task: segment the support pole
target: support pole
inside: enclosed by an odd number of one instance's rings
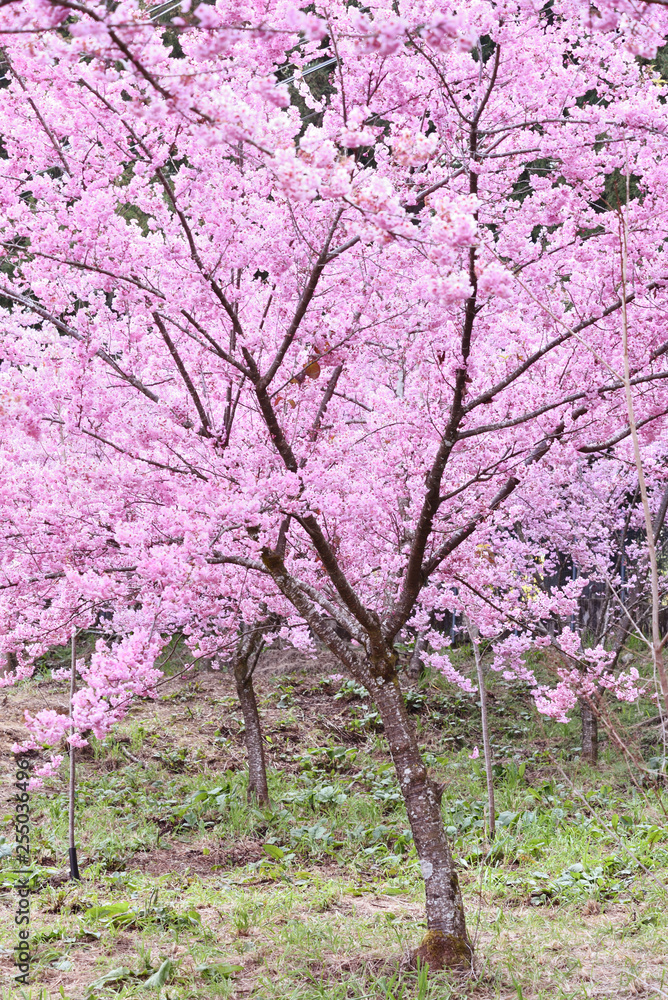
[[[477,674],[480,695],[481,717],[483,736],[484,757],[488,798],[488,827],[489,839],[493,840],[495,836],[495,810],[494,781],[491,742],[489,731],[487,695],[485,684],[485,675],[479,648],[479,629],[469,621],[468,629],[473,649]]]
[[[81,880],[78,866],[77,851],[75,844],[75,799],[76,777],[76,748],[70,743],[69,758],[69,791],[68,814],[69,859],[71,880]],[[71,669],[69,711],[71,720],[73,717],[73,697],[76,691],[76,631],[73,630],[71,644]]]

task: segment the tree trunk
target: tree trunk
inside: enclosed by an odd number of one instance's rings
[[[366,687],[380,715],[404,800],[426,888],[427,933],[421,944],[413,953],[413,961],[428,964],[432,970],[447,968],[471,970],[473,949],[467,934],[463,905],[458,879],[445,831],[441,809],[442,788],[429,777],[421,755],[415,731],[408,716],[396,671],[396,654],[385,643],[379,627],[371,627],[366,657],[363,652],[362,632],[352,614],[337,609],[353,637],[360,645],[356,648],[339,637],[330,621],[316,609],[306,595],[304,586],[290,577],[280,556],[265,547],[262,554],[263,562],[280,589],[309,624],[312,629],[356,680]],[[362,612],[367,619],[372,618],[362,607]]]
[[[422,676],[424,672],[424,664],[422,658],[422,654],[425,645],[423,637],[417,633],[415,640],[414,648],[409,663],[409,673],[411,677],[419,680]]]
[[[235,666],[235,677],[238,696],[244,718],[245,734],[245,744],[247,752],[249,777],[247,794],[249,802],[255,799],[259,805],[269,805],[269,798],[261,724],[252,679],[252,670],[248,670],[249,662],[238,656]]]
[[[596,764],[598,759],[598,720],[596,714],[588,703],[583,700],[580,703],[580,708],[582,731],[581,737],[582,753],[582,758],[592,765]]]
[[[252,626],[242,625],[233,663],[233,667],[238,696],[244,719],[245,739],[248,761],[249,780],[247,794],[249,802],[254,801],[261,805],[269,805],[269,798],[263,740],[261,726],[253,684],[253,674],[264,645],[264,637],[272,623],[256,623]]]
[[[474,951],[467,935],[462,899],[457,875],[445,832],[441,810],[442,788],[428,776],[420,751],[415,732],[407,713],[398,680],[395,674],[387,679],[374,677],[370,686],[366,676],[365,681],[382,719],[386,737],[404,798],[409,821],[426,888],[427,933],[422,943],[413,953],[413,961],[419,959],[433,970],[448,968],[470,968]]]
[[[17,670],[18,664],[17,654],[12,651],[5,653],[4,662],[0,667],[0,677],[3,677]]]

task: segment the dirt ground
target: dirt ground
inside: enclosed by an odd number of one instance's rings
[[[183,675],[161,688],[159,700],[138,701],[111,740],[81,754],[80,885],[69,881],[66,863],[65,766],[33,799],[33,858],[37,867],[32,926],[35,955],[31,992],[21,993],[13,979],[15,889],[5,881],[0,892],[2,1000],[101,1000],[147,996],[149,977],[169,962],[169,978],[159,989],[161,1000],[213,997],[301,1000],[439,1000],[447,998],[615,998],[668,996],[665,833],[650,836],[661,812],[634,797],[608,747],[597,773],[582,775],[567,746],[572,730],[558,744],[534,724],[527,705],[500,687],[494,697],[500,817],[540,799],[535,818],[504,832],[505,860],[494,868],[466,860],[484,833],[475,827],[484,790],[467,751],[479,739],[476,701],[451,694],[441,684],[406,681],[416,700],[414,715],[425,750],[446,786],[446,823],[460,823],[453,838],[471,934],[476,943],[476,974],[465,981],[436,976],[423,988],[406,968],[406,956],[424,931],[423,890],[414,853],[400,845],[406,823],[372,707],[356,692],[335,699],[337,664],[326,655],[312,660],[290,649],[266,652],[255,677],[273,783],[273,810],[267,815],[246,806],[242,723],[229,673],[205,670]],[[5,843],[12,841],[14,743],[24,739],[23,711],[67,710],[62,685],[43,678],[1,693],[0,746],[4,778],[1,792]],[[610,866],[619,843],[606,840],[605,828],[623,814],[629,850],[656,863],[651,871]],[[599,819],[582,813],[557,781],[565,766],[586,782],[585,791],[603,796]],[[223,784],[225,803],[218,808],[194,806],[194,820],[184,811],[197,792]],[[98,916],[99,907],[127,906],[130,917]],[[564,875],[580,863],[579,883],[562,890]],[[541,906],[531,886],[541,879],[550,887]],[[322,764],[323,747],[329,747],[339,764]],[[568,814],[555,827],[554,809]],[[517,760],[526,762],[518,780]]]

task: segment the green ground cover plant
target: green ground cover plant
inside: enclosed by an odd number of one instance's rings
[[[302,1000],[439,1000],[447,998],[573,998],[662,997],[668,994],[668,834],[660,732],[640,724],[653,712],[650,704],[614,706],[616,726],[651,768],[636,784],[621,754],[604,739],[597,769],[580,761],[577,719],[565,727],[538,718],[526,691],[493,675],[489,680],[497,807],[497,837],[486,838],[484,768],[470,754],[481,738],[478,701],[429,674],[411,685],[406,702],[419,721],[425,759],[443,787],[443,814],[457,861],[477,957],[475,974],[469,980],[407,967],[407,954],[424,931],[423,884],[399,789],[383,748],[383,735],[365,690],[355,683],[341,682],[333,700],[326,660],[318,668],[292,657],[287,668],[267,656],[257,682],[267,740],[271,806],[262,810],[247,802],[241,719],[229,675],[204,670],[178,678],[159,700],[137,703],[123,725],[83,754],[79,766],[77,827],[82,882],[67,878],[66,764],[32,798],[32,984],[23,988],[11,983],[15,879],[11,870],[11,786],[6,781],[0,861],[3,1000],[128,1000],[152,995],[167,1000],[192,1000],[205,997]],[[32,701],[48,701],[56,690],[45,673],[5,693],[5,715],[19,731],[21,710]]]

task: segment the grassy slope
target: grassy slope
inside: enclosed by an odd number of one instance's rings
[[[475,697],[456,692],[437,677],[411,689],[410,703],[432,771],[445,783],[444,809],[460,868],[470,930],[477,943],[477,978],[464,984],[439,975],[427,982],[402,968],[402,959],[423,933],[423,889],[403,810],[373,708],[350,683],[335,701],[326,658],[314,665],[283,654],[268,654],[257,681],[269,746],[273,810],[263,813],[246,806],[241,722],[228,676],[205,671],[173,681],[159,701],[137,704],[115,735],[85,753],[80,765],[78,838],[84,881],[78,886],[66,881],[65,766],[33,799],[33,985],[22,992],[11,985],[14,894],[7,860],[0,870],[4,998],[162,997],[166,1000],[207,997],[245,997],[294,1000],[489,998],[668,996],[668,944],[666,900],[668,837],[659,789],[633,790],[627,767],[604,741],[598,770],[579,763],[577,723],[564,727],[537,719],[525,691],[490,676],[500,828],[491,852],[483,832],[484,782],[480,762],[468,756],[481,739]],[[19,709],[64,703],[63,687],[44,679],[7,690],[3,710],[5,776],[12,764],[7,749],[21,732]],[[651,707],[615,706],[616,719],[647,760],[658,753],[656,729],[633,726]],[[11,840],[11,772],[4,788],[4,833]],[[144,983],[161,966],[167,981],[149,994]],[[118,979],[90,985],[119,968]],[[456,655],[470,668],[466,649]]]

